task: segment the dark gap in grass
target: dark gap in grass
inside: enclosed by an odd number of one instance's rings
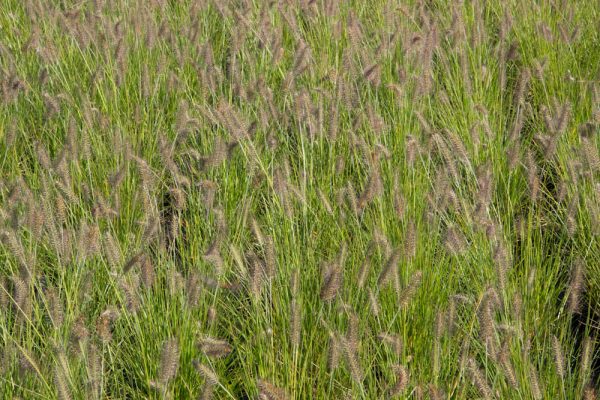
[[[589,336],[588,327],[600,326],[600,315],[595,312],[592,301],[587,294],[587,290],[585,288],[582,294],[581,292],[582,299],[579,312],[571,315],[569,328],[570,334],[574,339],[576,349],[579,349],[579,354],[582,355],[585,338]],[[541,164],[541,171],[540,182],[544,193],[547,193],[547,203],[546,207],[560,203],[558,190],[559,186],[560,176],[553,162],[546,162]],[[600,353],[592,350],[591,371],[591,375],[588,383],[597,386],[600,378]],[[553,235],[556,241],[560,242],[560,236],[564,235],[559,226],[554,225],[554,229],[549,230],[547,235]],[[566,296],[568,296],[568,289],[566,288],[559,294],[558,305],[566,304]],[[572,370],[576,370],[581,357],[572,357],[570,360]],[[571,245],[569,245],[570,241],[566,241],[567,245],[567,254],[577,250]],[[545,212],[556,212],[556,209],[550,209]],[[563,257],[563,261],[567,262],[567,257]],[[569,271],[563,271],[567,277]],[[570,265],[566,262],[562,265]]]
[[[244,392],[239,393],[237,398],[241,400],[250,400],[251,398],[248,393]],[[240,386],[240,390],[244,390],[241,388]]]
[[[574,349],[578,349],[578,357],[570,357],[571,371],[578,371],[577,367],[580,361],[583,348],[584,341],[590,334],[586,332],[590,326],[600,326],[600,317],[594,312],[594,308],[591,303],[587,295],[587,290],[581,293],[582,299],[579,312],[572,314],[569,313],[567,318],[570,318],[569,334],[574,340]],[[591,370],[591,375],[589,379],[590,383],[597,384],[600,377],[600,354],[593,352]],[[567,298],[569,294],[567,286],[559,293],[556,306],[560,309],[562,304],[567,304]],[[566,252],[567,254],[573,251],[572,247],[567,245]],[[560,231],[557,229],[552,231],[555,236],[560,235]],[[568,277],[569,271],[563,271],[564,275]],[[563,264],[568,265],[568,263]]]
[[[374,364],[372,368],[372,372],[371,373],[373,378],[377,383],[373,386],[380,388],[385,388],[386,386],[386,378],[384,373],[380,364]],[[367,375],[367,382],[368,382],[369,379],[370,375]],[[366,386],[368,387],[370,385],[367,383]]]
[[[160,209],[160,222],[162,226],[162,230],[166,246],[167,252],[172,258],[173,262],[178,266],[184,265],[180,249],[181,245],[186,243],[186,234],[185,225],[180,213],[179,219],[175,219],[176,214],[180,212],[176,208],[174,204],[175,200],[171,191],[167,190],[162,195],[162,201]],[[177,229],[180,232],[178,236],[174,237],[172,233],[173,231],[173,223],[178,221],[180,225]]]
[[[151,398],[150,393],[146,390],[146,386],[142,384],[141,380],[137,374],[131,372],[131,370],[127,368],[122,368],[121,372],[123,379],[124,384],[129,388],[134,391],[139,391],[146,398]],[[134,397],[129,393],[124,391],[125,387],[115,387],[112,385],[106,385],[104,393],[106,399],[117,399],[115,398],[124,399],[133,399]]]
[[[600,326],[600,317],[595,311],[591,301],[586,291],[582,295],[584,299],[582,302],[581,309],[579,314],[574,314],[571,319],[571,328],[575,342],[576,348],[580,349],[580,355],[583,349],[583,343],[586,337],[586,331],[589,326],[595,327]],[[598,385],[600,378],[600,353],[596,351],[592,351],[591,375],[588,381],[596,386]],[[579,360],[576,358],[571,358],[572,368],[575,368]]]

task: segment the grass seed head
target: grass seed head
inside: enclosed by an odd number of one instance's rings
[[[219,381],[218,377],[211,367],[201,363],[197,359],[192,361],[194,367],[200,375],[204,378],[206,383],[213,386],[218,385]]]
[[[333,332],[329,332],[329,343],[327,364],[328,370],[332,373],[339,365],[340,360],[342,353],[341,345],[340,340],[337,334]]]
[[[69,383],[65,373],[59,366],[56,366],[55,369],[54,379],[54,383],[56,387],[59,400],[69,400],[73,398]]]
[[[409,376],[407,368],[402,365],[394,365],[394,371],[396,376],[396,380],[389,390],[389,397],[397,396],[403,393],[406,389],[408,385],[409,381]]]
[[[561,344],[559,340],[556,336],[552,336],[552,347],[554,356],[554,360],[556,371],[561,380],[564,380],[565,376],[565,359]]]
[[[342,277],[340,268],[336,265],[330,265],[325,273],[324,280],[320,292],[320,297],[322,301],[329,302],[333,300],[338,294],[341,288],[342,284]]]
[[[422,271],[418,270],[413,273],[413,274],[407,286],[400,294],[399,299],[399,303],[401,307],[407,307],[413,299],[417,292],[417,291],[421,285],[423,275]]]
[[[267,381],[263,379],[258,379],[257,384],[260,398],[266,400],[285,400],[289,399],[289,397],[284,390]]]
[[[179,368],[179,363],[180,353],[178,341],[174,338],[170,338],[164,342],[161,354],[158,376],[159,382],[165,387],[176,375]]]
[[[225,357],[230,354],[233,349],[231,345],[227,341],[210,337],[206,337],[201,339],[198,343],[199,348],[203,353],[209,357],[216,358],[220,358]]]
[[[489,385],[483,371],[480,370],[475,360],[471,358],[469,361],[469,370],[474,384],[477,388],[480,394],[484,399],[488,400],[493,398],[493,394],[492,390]]]

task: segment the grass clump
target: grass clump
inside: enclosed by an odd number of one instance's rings
[[[414,398],[497,399],[596,398],[598,374],[597,339],[600,297],[600,211],[598,127],[600,123],[600,12],[592,2],[410,1],[330,1],[288,2],[212,1],[50,2],[3,0],[0,15],[0,395],[7,399],[191,399],[344,399]]]

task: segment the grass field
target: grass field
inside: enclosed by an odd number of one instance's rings
[[[0,399],[597,399],[600,371],[597,337],[600,326],[600,2],[590,1],[381,1],[294,0],[280,1],[76,1],[0,0]]]

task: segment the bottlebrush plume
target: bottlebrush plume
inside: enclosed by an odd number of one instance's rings
[[[396,248],[389,257],[380,274],[377,283],[380,288],[384,287],[387,284],[393,279],[395,279],[394,276],[398,274],[397,267],[402,255],[401,249]]]
[[[561,379],[565,379],[565,359],[561,344],[558,338],[553,335],[552,338],[552,348],[554,356],[554,360],[556,371],[558,375]]]
[[[204,337],[198,342],[198,346],[203,353],[209,357],[216,358],[220,358],[225,357],[230,354],[233,349],[231,345],[227,341],[210,337]]]
[[[161,353],[160,363],[158,375],[158,380],[164,387],[175,377],[179,368],[179,362],[180,354],[179,345],[177,339],[172,338],[165,341]]]
[[[393,367],[396,377],[396,381],[389,390],[389,397],[397,396],[403,393],[407,389],[409,379],[409,375],[407,369],[402,365],[396,365]]]
[[[205,382],[211,385],[217,385],[219,381],[218,377],[215,372],[211,368],[206,365],[201,363],[197,360],[193,360],[192,363],[194,367],[197,371],[205,380]]]
[[[350,372],[352,378],[357,384],[361,384],[364,378],[364,372],[360,364],[360,359],[358,356],[357,352],[352,343],[351,343],[343,337],[342,342],[342,346],[345,357],[346,363]]]
[[[567,308],[571,314],[578,314],[581,310],[581,299],[585,286],[585,276],[586,274],[584,261],[580,259],[575,259],[571,268],[571,275],[568,289]]]
[[[413,274],[408,284],[404,290],[400,294],[399,299],[399,303],[400,307],[404,307],[408,306],[416,294],[417,291],[421,285],[423,275],[422,271],[418,270],[413,273]]]
[[[474,384],[477,388],[480,394],[484,399],[488,400],[493,398],[493,394],[492,390],[489,385],[483,371],[480,370],[475,360],[471,358],[469,361],[469,369]]]
[[[327,364],[328,370],[331,372],[335,370],[339,366],[339,362],[342,354],[341,343],[340,345],[340,340],[337,334],[333,332],[329,332],[329,343]]]
[[[258,379],[257,384],[259,391],[259,395],[261,400],[285,400],[289,399],[289,397],[284,390],[263,379]]]

